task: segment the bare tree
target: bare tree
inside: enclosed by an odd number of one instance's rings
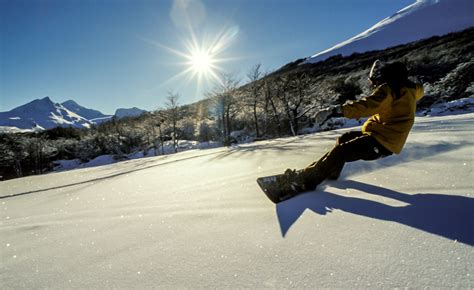
[[[264,83],[258,81],[262,78],[262,73],[260,69],[262,64],[258,64],[251,68],[247,75],[249,82],[246,88],[246,105],[250,107],[252,111],[253,119],[254,124],[256,132],[256,137],[260,136],[259,124],[258,111],[258,107],[261,102],[262,97],[262,93],[261,89]]]
[[[33,137],[27,139],[25,143],[26,150],[28,154],[29,164],[30,162],[32,173],[39,175],[46,171],[48,169],[49,163],[50,158],[56,154],[57,152],[55,148],[49,145],[48,141],[44,135],[40,133],[36,133]]]
[[[0,150],[3,152],[0,156],[0,161],[1,167],[5,167],[8,168],[7,172],[10,171],[11,173],[9,166],[13,167],[16,177],[22,177],[23,173],[21,161],[26,158],[27,154],[25,151],[25,139],[27,138],[23,138],[18,134],[0,134]]]
[[[161,126],[164,120],[161,118],[159,109],[158,110],[148,113],[144,121],[144,133],[147,140],[147,147],[151,145],[154,150],[154,154],[158,156],[158,143],[160,143],[162,155],[164,151],[163,148],[163,141],[161,131]]]
[[[120,157],[124,155],[123,147],[122,142],[124,136],[123,123],[114,115],[111,120],[111,121],[106,123],[100,127],[101,130],[99,131],[104,139],[102,143],[104,143],[105,147],[109,149],[111,154],[112,153],[116,155]],[[107,128],[110,127],[110,129]]]
[[[167,103],[166,101],[165,106],[167,113],[167,120],[171,125],[173,145],[175,152],[178,152],[178,145],[179,133],[178,124],[179,120],[181,120],[183,116],[181,108],[179,105],[179,101],[180,95],[169,92],[167,98]]]
[[[314,105],[312,103],[310,91],[310,78],[305,74],[297,76],[287,76],[280,78],[278,85],[280,86],[281,90],[279,95],[279,99],[282,103],[287,117],[292,135],[296,136],[298,132],[300,119],[313,109]]]
[[[272,121],[268,122],[267,120],[267,127],[269,127],[268,124],[275,124],[277,128],[277,134],[280,138],[282,134],[282,127],[280,115],[277,105],[276,101],[279,93],[280,88],[277,84],[277,81],[273,80],[266,76],[264,78],[263,85],[264,107],[264,111],[266,112],[265,116],[270,115],[272,116]]]
[[[240,104],[237,89],[239,82],[234,75],[230,74],[223,74],[221,80],[222,82],[217,86],[214,89],[207,97],[211,98],[215,107],[219,125],[222,130],[224,144],[229,145],[230,143],[230,135],[232,128],[233,122],[240,109]]]

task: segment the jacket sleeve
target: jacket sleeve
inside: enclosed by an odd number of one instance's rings
[[[354,119],[358,119],[362,117],[368,117],[378,113],[380,108],[386,105],[392,101],[392,97],[390,92],[390,88],[386,85],[383,85],[378,87],[374,90],[372,94],[359,100],[347,103],[348,104],[343,105],[342,110],[344,117]]]
[[[416,87],[416,100],[419,101],[424,95],[424,89],[423,85],[419,84],[417,84]]]

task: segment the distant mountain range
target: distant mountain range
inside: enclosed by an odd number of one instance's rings
[[[89,120],[69,110],[59,103],[55,103],[48,97],[44,98],[35,100],[26,104],[9,111],[0,113],[0,126],[15,127],[21,129],[50,129],[59,126],[65,127],[70,126],[80,128],[88,128],[93,124]]]
[[[118,118],[133,117],[142,115],[142,114],[147,112],[147,111],[140,109],[136,107],[132,107],[134,108],[121,108],[116,110],[115,115]]]
[[[117,109],[115,115],[106,115],[97,110],[84,107],[72,100],[61,103],[55,103],[48,97],[35,100],[6,112],[0,112],[0,126],[10,128],[10,130],[1,130],[4,131],[16,131],[16,129],[37,130],[41,130],[50,129],[58,126],[63,127],[88,128],[92,125],[108,121],[114,116],[119,118],[139,116],[147,111],[136,108],[125,109],[123,108]]]

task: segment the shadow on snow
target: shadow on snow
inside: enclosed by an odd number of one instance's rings
[[[341,174],[341,179],[347,178],[353,176],[360,175],[382,169],[395,166],[401,164],[405,164],[409,162],[425,159],[445,153],[458,150],[464,147],[468,147],[474,144],[471,142],[463,141],[455,143],[444,142],[440,142],[436,144],[426,144],[415,142],[409,143],[403,150],[400,155],[394,155],[374,161],[366,162],[367,161],[362,161],[347,163],[346,164],[342,173]]]
[[[335,209],[354,214],[379,220],[395,222],[433,234],[469,245],[474,247],[474,198],[444,194],[427,194],[423,193],[411,195],[376,186],[355,181],[341,181],[331,185],[340,189],[352,188],[367,193],[397,200],[409,204],[405,206],[391,206],[371,200],[354,197],[348,197],[326,192],[316,192],[306,193],[281,203],[277,204],[276,211],[282,234],[284,238],[290,228],[307,209],[321,215],[326,215]]]
[[[118,170],[105,176],[97,177],[85,180],[62,185],[55,186],[23,192],[4,195],[0,196],[0,200],[5,199],[12,198],[20,196],[43,192],[51,190],[61,189],[75,186],[91,184],[111,179],[117,177],[130,174],[136,172],[166,165],[198,158],[211,155],[217,154],[212,152],[210,153],[206,153],[199,155],[175,159],[168,160],[166,159],[173,155],[159,156],[160,160],[145,160],[131,166],[131,169],[124,169]]]

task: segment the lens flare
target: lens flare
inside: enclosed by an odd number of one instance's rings
[[[234,26],[223,30],[211,41],[199,41],[192,29],[190,29],[190,37],[184,41],[184,50],[168,47],[155,41],[147,39],[142,39],[160,48],[163,48],[184,60],[175,64],[183,66],[183,70],[160,85],[162,86],[176,80],[184,78],[184,82],[180,80],[180,86],[187,86],[191,81],[195,80],[196,86],[196,95],[205,84],[210,85],[217,83],[222,84],[221,76],[224,71],[221,65],[227,62],[239,60],[239,57],[223,57],[225,51],[237,37],[238,33],[238,27]]]

